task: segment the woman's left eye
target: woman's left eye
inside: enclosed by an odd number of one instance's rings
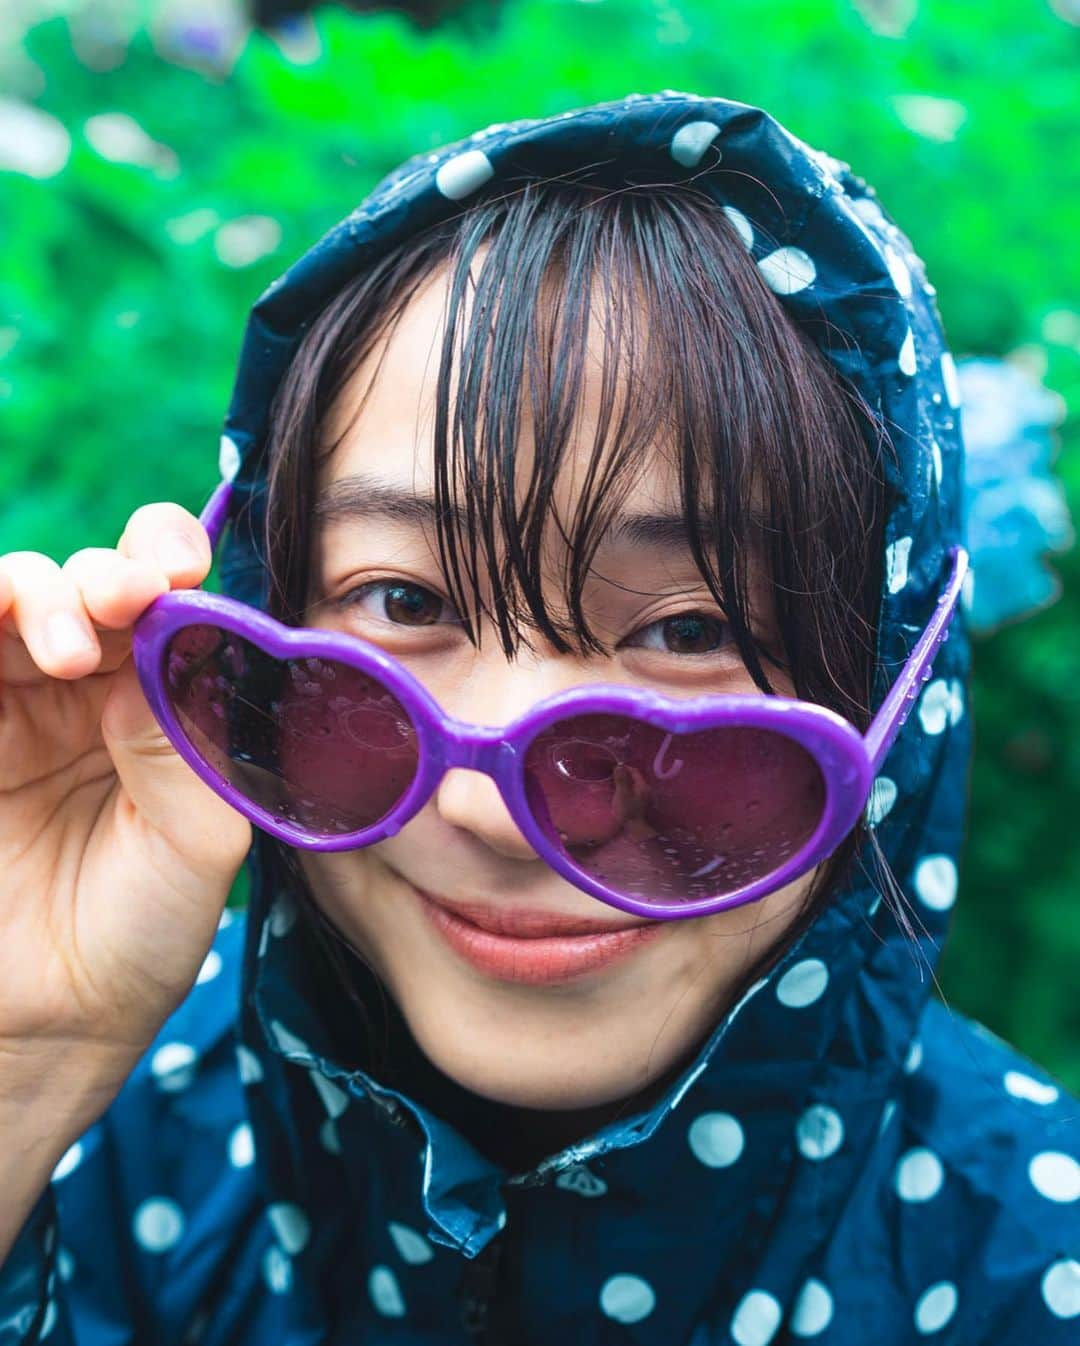
[[[729,627],[723,620],[708,613],[690,611],[677,614],[642,627],[623,643],[632,647],[645,648],[673,654],[690,655],[714,653],[728,646],[731,640]]]
[[[395,580],[391,581],[374,581],[355,587],[336,601],[340,608],[363,608],[370,615],[397,625],[416,627],[433,625],[442,622],[458,623],[460,619],[451,605],[437,594],[421,585],[406,581]]]

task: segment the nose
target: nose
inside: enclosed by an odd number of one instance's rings
[[[452,696],[441,697],[444,708],[456,718],[471,724],[507,725],[542,700],[565,688],[585,681],[580,668],[574,669],[557,659],[521,651],[510,667],[501,656],[479,659],[470,676],[459,685]],[[435,792],[435,806],[445,822],[472,834],[495,853],[511,859],[537,860],[537,854],[511,816],[494,780],[486,774],[465,768],[453,768],[446,773]]]
[[[436,808],[444,821],[473,835],[491,850],[506,858],[532,861],[539,857],[514,822],[493,779],[479,772],[456,768],[446,773],[436,792]]]

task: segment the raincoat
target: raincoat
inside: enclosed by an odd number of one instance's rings
[[[1080,1340],[1078,1105],[1034,1063],[930,994],[957,887],[971,741],[968,634],[963,610],[876,783],[867,809],[878,841],[910,906],[913,930],[905,933],[881,892],[872,855],[773,969],[732,1006],[662,1097],[518,1173],[486,1160],[461,1132],[499,1123],[499,1111],[434,1074],[387,1008],[399,1086],[341,1058],[339,1026],[357,1013],[319,966],[309,932],[258,831],[249,858],[251,902],[244,915],[227,914],[197,981],[104,1115],[65,1153],[0,1272],[0,1342],[5,1346],[317,1346],[766,1346],[771,1343],[1063,1346]],[[484,184],[583,169],[614,184],[691,178],[720,202],[787,312],[858,389],[895,444],[881,601],[879,701],[926,622],[945,578],[946,548],[963,540],[959,385],[924,268],[869,186],[841,162],[806,145],[758,108],[666,90],[534,121],[498,125],[401,165],[258,300],[248,325],[219,464],[254,526],[227,532],[220,570],[225,593],[265,607],[260,537],[268,405],[305,325],[351,274],[403,236],[454,211]],[[380,1022],[377,986],[359,987]]]

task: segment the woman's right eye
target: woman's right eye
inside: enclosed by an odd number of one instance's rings
[[[396,625],[417,627],[434,625],[439,623],[460,624],[460,618],[450,603],[429,589],[416,583],[399,580],[382,580],[365,583],[350,590],[335,602],[339,609],[361,608],[369,615]]]

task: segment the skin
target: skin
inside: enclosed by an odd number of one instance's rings
[[[510,817],[493,781],[475,772],[454,769],[400,834],[364,850],[329,853],[300,851],[300,861],[321,909],[382,979],[426,1058],[465,1090],[514,1109],[501,1159],[523,1166],[645,1102],[690,1060],[730,1003],[748,965],[769,949],[780,950],[816,871],[750,904],[704,918],[666,922],[664,933],[621,962],[561,984],[526,986],[490,978],[463,961],[428,924],[412,885],[451,899],[513,904],[608,920],[622,915],[575,888],[539,859]],[[363,637],[399,658],[451,715],[473,723],[504,724],[555,692],[587,683],[627,683],[677,698],[715,692],[761,695],[733,647],[692,654],[673,652],[662,621],[687,611],[722,617],[687,549],[681,546],[605,545],[595,562],[587,595],[587,615],[610,652],[599,655],[560,654],[535,635],[509,664],[491,626],[483,625],[479,649],[454,625],[431,531],[420,524],[373,515],[329,520],[316,535],[307,624]],[[318,489],[360,472],[406,492],[432,493],[432,400],[447,278],[438,272],[409,304],[399,325],[378,341],[340,396],[329,420]],[[556,491],[557,513],[568,519],[591,447],[599,399],[599,360],[584,389],[573,453]],[[660,450],[645,463],[624,506],[626,512],[680,512],[677,487],[667,457]],[[355,590],[374,581],[405,581],[431,592],[428,609],[439,621],[409,625],[408,609],[388,601],[386,589]],[[561,544],[553,529],[549,552],[551,605],[558,611]],[[768,585],[757,583],[754,624],[769,643]],[[789,679],[770,668],[770,679],[782,695],[795,695]],[[523,447],[532,440],[523,421]]]

